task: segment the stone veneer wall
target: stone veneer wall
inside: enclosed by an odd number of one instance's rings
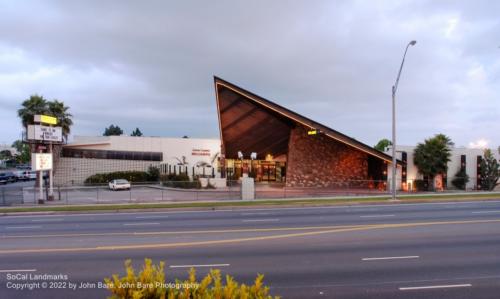
[[[75,158],[60,157],[55,165],[54,178],[54,186],[69,185],[82,185],[87,177],[99,173],[105,173],[119,171],[129,171],[133,170],[138,171],[147,171],[148,167],[152,165],[159,167],[160,162],[154,161],[119,160],[111,159],[97,159]]]
[[[352,187],[367,187],[368,169],[368,154],[323,135],[309,136],[306,128],[297,125],[290,133],[289,147],[287,161],[287,168],[286,185],[293,187],[337,187],[341,188]]]

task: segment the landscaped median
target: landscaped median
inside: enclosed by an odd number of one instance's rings
[[[144,210],[155,211],[159,209],[220,209],[252,207],[252,208],[293,206],[315,206],[338,205],[373,204],[389,204],[437,202],[449,202],[479,200],[491,200],[500,199],[500,192],[476,192],[474,193],[449,193],[406,195],[398,196],[399,201],[391,201],[389,196],[358,196],[327,198],[310,198],[288,199],[261,199],[248,201],[236,200],[231,201],[191,202],[147,203],[80,205],[35,206],[23,207],[19,206],[11,207],[4,207],[0,208],[0,215],[7,215],[17,213],[28,213],[73,212],[118,211],[129,210]]]

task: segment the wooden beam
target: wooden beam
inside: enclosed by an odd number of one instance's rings
[[[249,116],[259,109],[258,107],[254,107],[248,111],[244,113],[240,116],[228,123],[229,124],[224,125],[222,129],[225,130],[233,126],[241,121],[245,118]]]

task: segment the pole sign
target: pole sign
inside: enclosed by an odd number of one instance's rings
[[[32,164],[32,169],[36,171],[40,171],[51,170],[53,166],[52,155],[51,153],[32,153],[32,160],[31,158]]]
[[[40,125],[28,125],[27,136],[28,136],[28,140],[43,141],[54,142],[62,142],[62,128],[60,127],[52,127]]]
[[[57,123],[57,118],[55,117],[50,116],[46,115],[35,115],[34,118],[34,122],[43,123],[52,125],[56,125]]]

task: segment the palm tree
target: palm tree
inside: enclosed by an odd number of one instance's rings
[[[435,176],[439,174],[446,174],[451,155],[451,148],[454,144],[449,137],[443,134],[438,134],[433,137],[426,139],[424,143],[419,143],[414,151],[414,163],[417,167],[419,172],[424,176],[428,176],[431,182],[433,182]]]
[[[41,96],[35,94],[31,96],[27,99],[21,104],[22,108],[18,110],[18,115],[20,118],[23,126],[26,130],[28,125],[33,124],[34,119],[34,115],[48,113],[48,101]]]
[[[52,116],[57,118],[58,122],[57,126],[62,127],[62,131],[63,141],[66,142],[69,134],[71,130],[71,127],[73,123],[72,118],[72,114],[68,113],[69,107],[65,106],[64,102],[56,100],[48,101],[48,114]]]

